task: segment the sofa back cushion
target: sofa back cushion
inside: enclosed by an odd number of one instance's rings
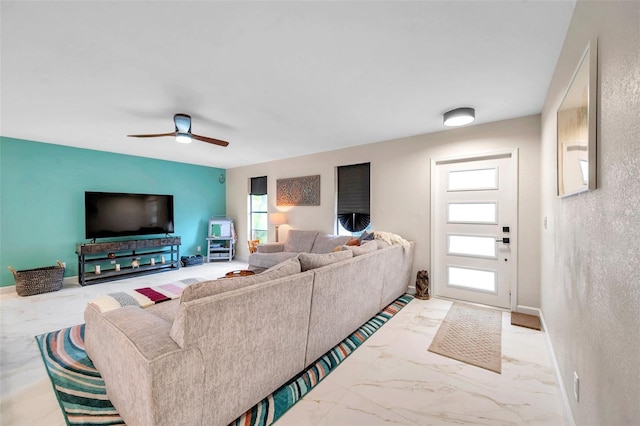
[[[300,253],[298,257],[302,272],[314,269],[337,262],[353,257],[353,253],[349,250],[341,251],[323,254],[307,253]]]
[[[343,245],[347,243],[351,237],[349,236],[333,235],[320,233],[316,237],[312,248],[310,252],[313,253],[328,253],[332,252],[335,248]]]
[[[210,296],[232,290],[238,289],[259,283],[280,278],[299,273],[301,272],[301,267],[297,258],[292,258],[283,262],[260,274],[252,275],[243,277],[227,278],[222,278],[215,280],[202,282],[189,286],[182,292],[181,299],[182,303],[201,298]]]
[[[294,252],[298,253],[303,252],[311,252],[313,245],[315,239],[318,234],[318,231],[290,230],[286,241],[284,244],[284,252]]]
[[[347,259],[338,263],[330,264],[314,270],[314,280],[310,324],[305,365],[312,363],[380,311],[379,306],[383,284],[383,273],[387,261],[382,251],[377,250],[367,254]],[[335,252],[351,254],[351,250]]]

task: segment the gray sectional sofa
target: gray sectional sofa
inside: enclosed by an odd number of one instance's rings
[[[227,425],[312,363],[407,290],[413,261],[413,243],[409,248],[372,241],[369,245],[328,254],[302,253],[276,265],[263,273],[247,277],[222,279],[194,284],[184,289],[181,299],[157,304],[144,309],[128,306],[102,312],[97,305],[89,304],[85,311],[85,345],[87,353],[105,380],[108,396],[127,425]]]

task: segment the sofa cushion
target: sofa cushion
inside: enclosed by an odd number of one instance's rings
[[[295,274],[301,272],[301,267],[297,255],[285,261],[271,267],[263,273],[268,273],[274,271],[280,271],[286,273],[286,276]]]
[[[260,244],[256,246],[257,253],[274,253],[283,252],[284,250],[284,243],[268,243],[264,244]]]
[[[289,252],[267,253],[262,253],[259,252],[250,254],[248,259],[248,263],[251,267],[262,268],[268,269],[289,259],[297,256],[298,252]]]
[[[180,299],[175,299],[161,303],[157,303],[146,308],[145,309],[149,312],[161,318],[170,323],[174,321],[179,305]]]
[[[260,274],[241,277],[227,278],[222,278],[215,280],[203,282],[191,285],[184,290],[181,297],[181,304],[189,301],[222,293],[228,291],[247,287],[256,284],[296,274],[301,272],[301,266],[296,257],[288,260],[277,266]]]
[[[312,249],[311,248],[310,253],[315,253],[319,254],[332,252],[335,248],[343,245],[347,243],[351,237],[349,236],[345,236],[325,234],[318,234],[315,239]]]
[[[344,250],[335,252],[323,254],[305,253],[300,253],[298,256],[301,268],[303,272],[308,270],[318,268],[333,263],[353,257],[353,252],[349,250]]]
[[[353,257],[376,251],[378,247],[375,241],[365,241],[362,245],[358,246],[351,246],[347,245],[343,246],[343,250],[348,250],[353,252]]]
[[[315,239],[318,234],[318,231],[290,230],[286,241],[284,244],[284,252],[293,252],[297,253],[304,252],[311,252]]]
[[[389,243],[383,240],[377,239],[374,240],[379,250],[380,249],[386,248],[391,246]]]

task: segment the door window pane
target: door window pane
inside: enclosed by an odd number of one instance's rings
[[[497,224],[497,202],[490,202],[486,203],[448,203],[448,214],[447,223],[474,223]]]
[[[497,168],[489,168],[487,169],[449,171],[448,176],[448,191],[473,190],[497,189]]]
[[[497,258],[496,247],[496,239],[494,237],[455,235],[448,235],[448,254],[456,255],[491,258]]]
[[[476,290],[497,293],[496,272],[494,271],[481,270],[448,266],[448,286],[461,287],[470,290]]]

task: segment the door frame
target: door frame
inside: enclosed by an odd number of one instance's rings
[[[431,284],[432,290],[435,289],[435,282],[438,279],[435,266],[435,250],[436,244],[435,240],[436,230],[435,218],[437,217],[436,206],[437,186],[437,167],[438,163],[449,162],[461,162],[488,159],[493,157],[510,155],[512,166],[511,178],[513,182],[515,191],[513,203],[514,212],[514,229],[509,232],[513,242],[510,245],[512,257],[509,270],[511,275],[510,286],[510,305],[511,311],[516,311],[518,298],[518,274],[519,270],[518,266],[519,262],[518,254],[519,238],[518,234],[519,224],[519,173],[518,169],[519,161],[519,152],[518,148],[504,150],[474,153],[475,154],[444,156],[431,158],[430,211],[430,228],[431,234],[430,238],[431,250],[430,262],[431,266]]]

